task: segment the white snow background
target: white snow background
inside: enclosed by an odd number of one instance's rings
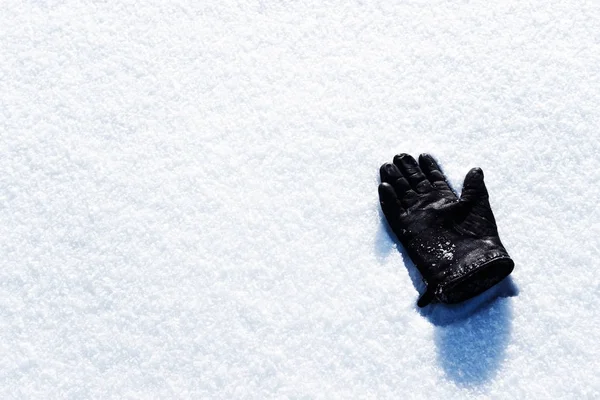
[[[180,398],[185,399],[600,399],[600,212],[600,3],[591,1],[265,1],[4,1],[0,8],[0,399]],[[458,191],[468,169],[482,166],[503,241],[517,265],[511,280],[465,305],[448,309],[433,306],[421,311],[415,306],[420,286],[413,267],[387,229],[377,202],[378,167],[400,152],[434,154]]]

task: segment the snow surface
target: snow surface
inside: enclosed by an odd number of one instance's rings
[[[600,210],[600,3],[592,1],[301,1],[46,1],[6,0],[0,6],[0,312],[0,398],[72,399],[137,398],[254,399],[280,398],[333,399],[583,399],[600,398]],[[383,222],[377,199],[378,167],[399,152],[435,154],[458,191],[469,167],[482,166],[503,241],[517,264],[512,279],[460,307],[417,309],[415,303],[423,284]]]

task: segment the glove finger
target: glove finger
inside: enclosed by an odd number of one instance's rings
[[[435,160],[431,155],[424,153],[419,156],[419,164],[423,172],[434,187],[440,190],[447,191],[451,193],[456,197],[454,193],[447,182],[445,175],[442,173],[441,169]]]
[[[399,199],[401,199],[402,204],[407,208],[408,208],[415,204],[419,197],[419,196],[411,187],[407,180],[403,177],[398,179],[394,182],[393,186]]]
[[[481,197],[487,197],[488,193],[485,185],[483,172],[481,168],[473,168],[468,172],[466,176],[463,184],[463,188],[461,196],[461,200],[466,201],[471,201]]]
[[[379,185],[378,189],[380,202],[382,210],[387,219],[389,224],[393,226],[396,222],[399,216],[405,212],[399,200],[393,187],[389,183],[385,182]]]
[[[414,158],[407,154],[403,153],[394,157],[394,164],[398,167],[402,174],[410,184],[413,189],[418,193],[426,193],[434,190],[431,184],[424,174]]]
[[[414,204],[418,198],[417,194],[411,187],[408,181],[404,178],[396,165],[390,163],[386,163],[381,166],[380,171],[381,182],[390,184],[395,191],[396,198],[401,199],[403,205],[404,204],[408,207]]]
[[[385,183],[393,184],[397,180],[403,176],[400,171],[394,164],[388,163],[384,163],[380,168],[380,178],[382,183],[387,182]]]
[[[402,199],[406,194],[408,191],[412,191],[411,187],[407,180],[403,177],[401,177],[394,181],[392,185],[394,188],[398,197],[398,198]]]

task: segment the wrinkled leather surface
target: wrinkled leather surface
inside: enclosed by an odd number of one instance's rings
[[[511,273],[514,265],[499,238],[495,219],[492,212],[482,170],[478,168],[470,169],[464,181],[462,194],[459,199],[448,184],[444,175],[435,160],[429,154],[421,154],[418,162],[410,155],[400,154],[394,157],[393,163],[383,164],[380,169],[379,197],[382,209],[391,228],[406,249],[428,286],[427,291],[418,304],[422,307],[431,301],[448,302],[462,301],[478,294],[492,286]],[[461,293],[450,293],[459,289]]]

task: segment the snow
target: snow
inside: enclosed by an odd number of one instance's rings
[[[355,2],[190,1],[5,1],[0,7],[0,251],[0,398],[123,398],[506,399],[525,398],[600,399],[600,279],[600,168],[600,3],[566,0]],[[457,191],[470,167],[483,167],[502,240],[517,264],[512,278],[465,305],[419,309],[415,305],[422,282],[384,223],[377,199],[378,167],[399,152],[436,155]]]

